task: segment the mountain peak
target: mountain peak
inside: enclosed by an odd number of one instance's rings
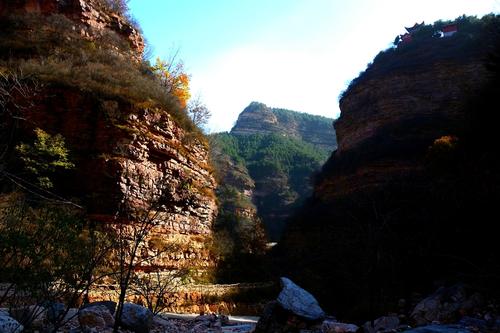
[[[241,112],[236,123],[232,129],[230,134],[239,135],[268,134],[278,134],[304,140],[304,141],[327,150],[332,151],[336,149],[336,138],[335,131],[332,125],[333,119],[285,109],[271,108],[264,104],[259,102],[253,101]]]

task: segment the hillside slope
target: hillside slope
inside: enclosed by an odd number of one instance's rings
[[[254,207],[254,217],[261,219],[270,240],[275,241],[279,239],[284,229],[287,218],[303,201],[311,192],[311,180],[313,175],[336,147],[335,134],[331,126],[333,119],[281,109],[272,109],[261,103],[252,102],[240,115],[236,124],[230,132],[211,135],[214,152],[212,158],[217,165],[221,158],[231,161],[234,171],[222,170],[223,187],[229,186],[246,196],[249,205]],[[244,182],[233,181],[226,176],[236,170],[244,170]],[[248,183],[253,184],[251,189],[245,189],[242,185]]]
[[[298,139],[311,144],[320,149],[330,152],[336,149],[336,139],[335,132],[332,128],[333,120],[329,118],[283,109],[267,107],[264,103],[252,102],[239,116],[237,121],[230,133],[236,135],[267,134],[278,134],[289,137]]]

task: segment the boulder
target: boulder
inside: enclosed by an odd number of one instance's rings
[[[47,322],[47,311],[44,307],[37,305],[30,305],[32,306],[27,306],[15,308],[10,309],[10,315],[17,321],[22,323],[26,326],[32,329],[40,330],[46,326]]]
[[[227,316],[218,316],[214,314],[207,315],[200,315],[193,320],[197,323],[192,329],[192,333],[199,332],[222,332],[222,328],[223,322],[228,322]]]
[[[90,330],[94,329],[98,331],[113,327],[115,322],[114,318],[107,307],[104,305],[97,305],[95,306],[87,307],[79,310],[78,315],[78,320],[81,327],[85,330]]]
[[[93,302],[85,304],[80,307],[80,309],[83,309],[95,306],[103,306],[107,307],[107,308],[112,315],[114,315],[116,308],[116,302],[110,301],[99,301],[97,302]]]
[[[73,332],[79,328],[80,324],[78,319],[79,309],[75,308],[69,308],[66,313],[61,323],[63,325],[60,329],[64,331],[62,332]]]
[[[324,333],[353,333],[358,332],[359,328],[358,326],[353,324],[341,323],[334,320],[325,320],[322,324],[321,328],[321,332]]]
[[[182,330],[174,324],[174,323],[167,319],[158,315],[155,315],[153,319],[153,329],[155,332],[174,333],[178,333]]]
[[[142,306],[136,304],[128,303],[124,303],[123,310],[121,318],[121,325],[125,328],[130,330],[136,333],[149,333],[153,323],[153,319],[154,315],[150,310]]]
[[[289,278],[281,277],[281,283],[283,288],[277,299],[278,302],[283,308],[292,312],[298,316],[311,320],[319,320],[325,318],[325,312],[322,310],[314,296],[294,283]]]
[[[424,325],[437,322],[442,323],[454,323],[462,316],[476,307],[481,305],[482,299],[480,295],[476,293],[467,298],[466,287],[462,284],[458,284],[448,288],[441,287],[433,294],[418,303],[415,307],[411,314],[412,319],[416,325]]]
[[[370,333],[385,332],[392,331],[398,329],[400,322],[399,318],[396,316],[385,316],[379,318],[374,321],[372,326],[372,322],[366,322],[363,326],[364,332],[366,333]]]
[[[404,333],[472,333],[471,331],[458,325],[426,325],[428,326],[424,326],[409,330],[404,331]]]
[[[47,317],[48,321],[52,323],[56,323],[58,321],[62,320],[62,317],[65,311],[65,305],[61,303],[57,302],[47,302],[42,305],[47,309]]]
[[[13,318],[8,315],[4,311],[0,312],[0,333],[18,333],[23,331],[24,329],[23,325],[21,324]]]
[[[273,301],[267,304],[255,328],[255,333],[265,333],[288,332],[298,332],[302,331],[307,332],[309,331],[314,332],[320,332],[322,321],[313,321],[297,315],[289,310],[284,309],[277,301]]]

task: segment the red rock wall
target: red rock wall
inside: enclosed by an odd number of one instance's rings
[[[96,34],[100,33],[106,29],[112,30],[127,41],[130,45],[132,56],[137,60],[141,60],[145,45],[144,40],[142,36],[135,26],[128,21],[124,16],[118,13],[112,13],[102,7],[97,0],[24,0],[16,1],[0,0],[0,16],[12,14],[41,14],[45,15],[56,14],[63,14],[78,23],[83,25],[81,32],[82,35],[90,39]]]
[[[58,179],[58,187],[69,197],[73,198],[85,206],[92,219],[103,223],[116,223],[116,214],[121,215],[122,207],[127,207],[129,211],[155,211],[158,226],[153,229],[146,246],[141,251],[142,258],[155,253],[155,242],[172,242],[177,245],[175,249],[158,257],[154,262],[146,264],[166,269],[187,266],[204,270],[214,265],[208,246],[211,240],[213,220],[217,210],[214,191],[216,184],[209,167],[207,146],[190,137],[162,110],[138,109],[128,104],[114,101],[100,102],[91,96],[69,88],[52,88],[39,93],[33,103],[36,107],[26,110],[25,135],[29,136],[33,129],[39,127],[52,134],[58,133],[64,136],[71,157],[77,168]],[[169,203],[162,208],[154,200],[163,191],[168,191]],[[130,217],[123,216],[119,221]]]

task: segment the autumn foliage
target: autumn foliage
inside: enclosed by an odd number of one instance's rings
[[[167,92],[171,94],[177,98],[182,108],[186,108],[187,103],[191,96],[189,88],[189,75],[185,73],[183,62],[165,61],[158,58],[152,68],[159,79],[162,85],[166,88]]]

